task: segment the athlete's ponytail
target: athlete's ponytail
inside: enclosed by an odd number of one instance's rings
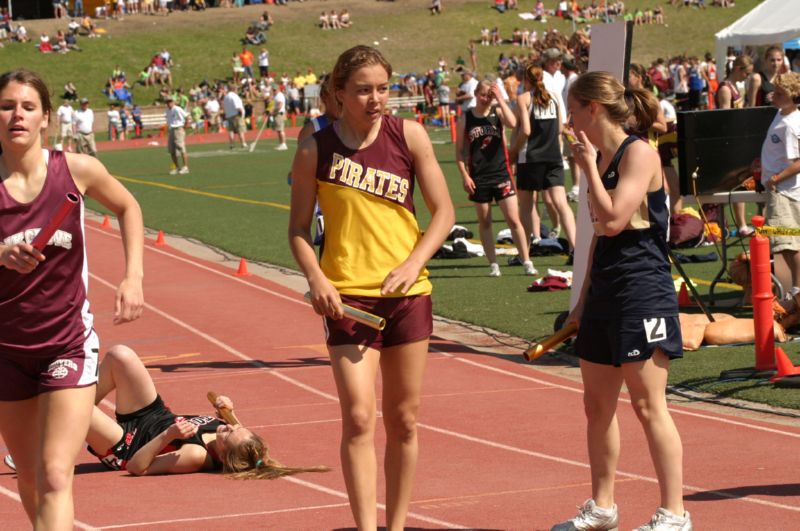
[[[545,87],[543,79],[544,71],[541,66],[531,63],[524,68],[524,80],[532,91],[532,98],[533,104],[539,107],[545,107],[549,106],[551,99],[550,93]]]
[[[261,479],[274,479],[284,476],[305,472],[325,472],[331,469],[326,466],[304,467],[291,467],[283,466],[278,462],[269,458],[267,445],[259,435],[253,435],[225,453],[221,457],[223,464],[223,470],[229,478],[242,480]]]
[[[606,110],[610,121],[636,131],[647,131],[657,119],[659,107],[658,101],[652,93],[643,89],[626,89],[614,76],[607,72],[588,72],[579,76],[572,84],[569,91],[569,95],[583,106],[587,105],[591,102],[595,102],[603,106]],[[636,123],[630,123],[631,116]]]

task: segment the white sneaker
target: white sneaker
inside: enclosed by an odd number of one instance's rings
[[[490,265],[490,269],[489,276],[492,277],[499,277],[501,276],[501,272],[498,264],[496,263],[491,263]]]
[[[531,260],[523,262],[523,266],[524,274],[527,275],[534,276],[538,275],[538,271],[535,268],[532,262]]]
[[[683,516],[678,516],[663,508],[659,507],[651,519],[650,522],[637,528],[636,531],[693,531],[693,526],[689,512],[685,511]]]
[[[183,166],[178,172],[180,174],[187,174],[189,173],[189,169],[187,166]]]
[[[593,499],[588,499],[583,505],[579,507],[580,512],[577,516],[565,522],[560,523],[552,527],[550,531],[585,531],[589,530],[602,531],[617,531],[618,527],[618,513],[616,504],[610,509],[598,508]]]
[[[555,226],[548,234],[548,238],[551,239],[557,239],[560,235],[561,231],[561,227],[559,226]]]
[[[286,144],[284,142],[283,144],[279,144],[275,149],[280,151],[287,150],[288,148]]]
[[[537,245],[541,242],[541,238],[539,237],[532,237],[531,240],[531,246]]]

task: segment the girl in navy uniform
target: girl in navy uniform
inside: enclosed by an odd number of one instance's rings
[[[501,275],[496,259],[494,239],[492,228],[491,203],[496,201],[504,215],[519,253],[519,257],[526,275],[537,274],[529,255],[529,246],[520,220],[516,196],[516,188],[512,180],[505,138],[504,127],[514,128],[516,124],[514,114],[505,102],[496,83],[484,79],[475,90],[476,106],[463,114],[459,119],[457,126],[456,160],[458,168],[462,175],[464,189],[475,204],[481,240],[485,254],[490,264],[490,276],[497,277]]]
[[[552,529],[617,529],[617,507],[614,501],[614,480],[620,447],[616,408],[623,382],[627,386],[632,405],[644,429],[660,488],[661,504],[650,521],[638,530],[692,530],[692,522],[682,502],[682,442],[667,408],[665,392],[670,359],[683,356],[677,302],[667,257],[666,236],[669,211],[658,154],[647,142],[624,131],[632,115],[641,131],[649,128],[656,119],[659,105],[652,93],[642,89],[626,89],[606,71],[583,74],[571,86],[568,97],[572,125],[579,141],[572,146],[577,161],[587,178],[590,213],[595,232],[591,246],[591,260],[578,302],[568,320],[579,323],[577,346],[584,386],[584,401],[588,424],[587,433],[593,497],[586,501],[576,517]]]
[[[87,439],[89,451],[112,470],[126,470],[134,475],[182,474],[210,470],[221,470],[239,479],[270,479],[306,471],[327,471],[328,467],[296,468],[283,466],[268,457],[268,446],[261,437],[240,424],[229,425],[218,418],[221,407],[233,410],[233,404],[229,397],[219,396],[215,402],[216,416],[198,415],[177,416],[168,409],[158,393],[147,369],[133,350],[123,345],[116,345],[108,352],[100,366],[100,373],[96,399],[97,405],[110,391],[115,390],[116,409],[114,420],[95,405]]]
[[[0,402],[0,433],[17,466],[20,499],[35,529],[73,529],[72,483],[74,464],[86,438],[94,402],[99,347],[87,298],[88,279],[83,220],[83,196],[91,196],[119,218],[125,257],[125,272],[116,294],[114,324],[137,320],[143,308],[142,282],[143,222],[139,205],[133,197],[93,156],[42,150],[42,135],[49,123],[51,108],[47,87],[39,76],[23,69],[0,74],[0,250]],[[79,205],[72,210],[41,253],[30,244],[63,203],[68,193],[79,197]]]

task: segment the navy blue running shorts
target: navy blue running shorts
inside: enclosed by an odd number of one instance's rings
[[[670,359],[680,358],[683,356],[680,324],[678,316],[670,317],[636,318],[598,319],[585,318],[581,321],[576,343],[576,352],[581,359],[589,362],[619,367],[624,363],[645,361],[651,357],[656,348],[660,348]]]

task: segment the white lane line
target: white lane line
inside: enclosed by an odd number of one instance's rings
[[[0,494],[4,495],[21,504],[21,499],[18,493],[0,486]],[[76,528],[88,531],[97,531],[98,528],[85,523],[77,519],[74,519],[74,525]]]
[[[204,516],[189,518],[184,518],[132,523],[104,526],[99,529],[116,529],[132,527],[146,527],[163,524],[171,524],[183,522],[191,522],[245,517],[254,516],[272,515],[284,513],[345,507],[349,505],[348,503],[341,503],[337,504],[333,504],[313,506],[306,506],[257,512],[228,514]]]
[[[325,493],[347,499],[347,494],[313,483],[300,479],[295,476],[287,476],[282,479]],[[452,529],[468,529],[468,527],[422,515],[409,510],[408,516],[429,523]],[[386,509],[385,504],[378,503],[377,507],[382,510]]]
[[[440,351],[434,348],[430,348],[430,350],[443,355],[456,361],[482,369],[505,375],[511,377],[552,387],[576,393],[583,394],[583,389],[579,387],[574,387],[550,382],[534,377],[517,373],[504,369],[498,368],[448,353]],[[780,435],[800,439],[800,433],[762,426],[725,418],[716,417],[712,415],[679,409],[670,406],[669,409],[671,413],[705,419],[722,423]],[[630,403],[629,399],[620,397],[619,401]]]

